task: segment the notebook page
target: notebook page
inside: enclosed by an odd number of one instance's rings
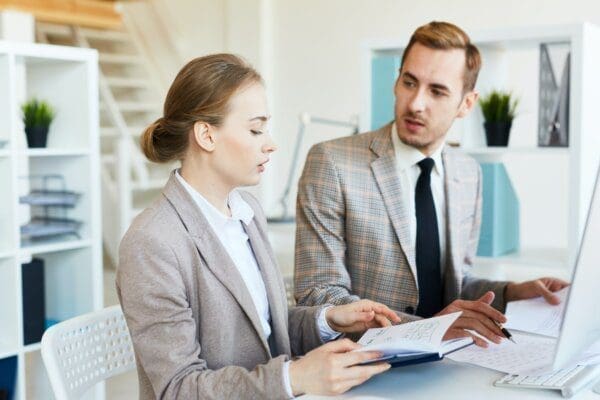
[[[455,313],[383,328],[373,328],[368,330],[360,339],[358,343],[365,346],[355,351],[380,351],[384,353],[384,356],[406,353],[425,352],[438,352],[444,335],[448,329],[460,315],[461,311]]]

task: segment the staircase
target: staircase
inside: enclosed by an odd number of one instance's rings
[[[132,218],[148,205],[151,200],[157,196],[164,184],[173,165],[161,166],[148,162],[140,151],[139,138],[146,127],[162,114],[162,100],[164,96],[161,92],[159,82],[133,33],[127,30],[127,22],[125,19],[123,26],[117,29],[94,29],[71,25],[63,25],[37,22],[36,27],[37,42],[92,48],[99,50],[100,131],[102,187],[103,239],[105,251],[115,266],[118,258],[118,245],[122,236],[130,225]]]

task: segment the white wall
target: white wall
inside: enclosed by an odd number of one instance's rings
[[[406,39],[415,28],[434,19],[450,21],[460,26],[467,31],[512,26],[542,25],[589,21],[600,25],[600,3],[582,0],[562,1],[555,0],[537,1],[507,0],[500,2],[457,0],[450,2],[435,0],[408,1],[388,0],[373,0],[368,2],[361,0],[305,0],[301,2],[289,0],[275,2],[274,9],[274,72],[274,102],[278,105],[274,128],[276,139],[280,146],[272,179],[272,185],[279,184],[284,180],[297,126],[297,115],[301,110],[332,118],[346,119],[363,111],[361,44],[366,40],[395,38]],[[348,132],[312,125],[307,135],[302,151],[301,161],[312,143],[346,134]],[[295,200],[295,189],[290,198]]]
[[[347,120],[363,111],[363,79],[361,46],[365,41],[394,38],[405,40],[415,28],[434,19],[450,21],[470,32],[483,29],[512,26],[545,25],[589,21],[600,25],[600,2],[574,0],[567,2],[555,0],[539,1],[506,0],[502,2],[459,0],[448,2],[436,0],[423,0],[416,2],[393,0],[303,0],[152,0],[176,43],[175,48],[179,60],[169,60],[179,66],[192,57],[219,51],[231,51],[242,55],[254,64],[266,79],[270,97],[273,120],[272,130],[279,147],[267,172],[260,192],[266,211],[271,214],[279,212],[275,201],[282,192],[290,161],[298,125],[298,113],[306,111],[318,116]],[[309,147],[316,142],[348,134],[349,130],[313,125],[307,130],[300,157],[301,165]],[[161,35],[162,30],[155,29],[150,22],[145,31],[151,37]],[[296,193],[295,183],[288,201],[293,211]],[[162,50],[158,48],[154,51],[167,57],[168,47]],[[295,176],[295,181],[303,167],[299,164]]]

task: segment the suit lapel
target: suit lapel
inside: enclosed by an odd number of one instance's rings
[[[391,138],[391,125],[388,125],[381,129],[381,134],[376,136],[371,144],[371,150],[379,157],[371,163],[371,167],[381,193],[393,227],[402,249],[406,257],[416,285],[416,271],[415,250],[410,238],[410,226],[409,222],[411,217],[408,212],[408,205],[404,203],[402,193],[406,190],[412,190],[409,188],[403,188],[397,173],[395,155]]]
[[[232,295],[250,320],[266,351],[270,353],[268,344],[265,338],[258,314],[251,296],[237,268],[204,216],[185,189],[180,184],[172,173],[163,193],[172,204],[193,240],[199,252],[200,256],[214,275]]]
[[[268,298],[271,321],[272,333],[275,339],[279,353],[285,352],[286,348],[286,342],[281,335],[287,335],[286,313],[285,306],[281,301],[283,288],[273,262],[269,256],[265,248],[264,239],[262,239],[255,222],[253,220],[248,226],[244,225],[249,238],[251,246],[257,261],[266,290]]]
[[[460,235],[459,225],[461,221],[461,215],[460,202],[458,196],[461,190],[461,180],[458,172],[458,166],[454,158],[446,148],[441,155],[444,163],[445,176],[444,189],[445,189],[447,218],[446,229],[446,234],[448,245],[447,265],[445,269],[445,288],[444,295],[446,303],[458,298],[461,290],[462,272],[458,269],[462,265],[459,248],[460,242],[459,233]]]

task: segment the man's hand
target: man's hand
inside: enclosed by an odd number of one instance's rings
[[[344,305],[331,307],[326,312],[326,320],[330,327],[337,332],[350,333],[357,332],[361,332],[374,327],[384,327],[389,326],[393,323],[400,323],[400,317],[393,311],[383,304],[368,300],[360,300],[360,301]]]
[[[360,365],[361,363],[379,358],[382,354],[378,352],[353,352],[351,351],[362,347],[348,339],[343,339],[325,344],[307,353],[305,357],[300,358],[291,362],[289,368],[290,382],[294,396],[305,394],[337,395],[343,393],[351,388],[364,382],[374,375],[384,372],[390,368],[390,364],[382,362],[369,365]]]
[[[506,287],[505,294],[506,302],[533,298],[542,296],[549,304],[556,305],[560,303],[559,297],[552,293],[569,286],[569,283],[556,278],[546,277],[540,279],[519,283],[510,282]]]
[[[462,337],[472,337],[476,345],[482,347],[487,347],[488,343],[482,338],[467,331],[471,330],[495,343],[499,343],[505,337],[498,326],[494,321],[500,324],[506,322],[506,318],[502,313],[490,306],[495,296],[494,292],[489,291],[476,301],[460,300],[456,300],[450,304],[436,315],[443,315],[455,312],[462,311],[461,315],[453,324],[446,333],[443,339],[447,340]]]

